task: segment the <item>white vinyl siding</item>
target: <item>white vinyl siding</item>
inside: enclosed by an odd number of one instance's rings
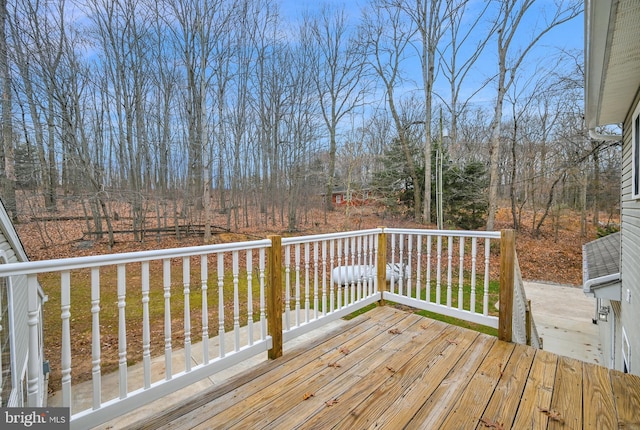
[[[621,197],[621,248],[621,282],[622,286],[621,315],[620,323],[626,332],[628,343],[626,347],[630,351],[638,350],[640,346],[640,301],[640,266],[638,262],[640,256],[640,201],[635,194],[634,188],[638,185],[635,176],[640,174],[634,166],[636,153],[640,157],[640,151],[633,147],[637,144],[636,131],[640,138],[640,127],[636,126],[635,121],[639,118],[640,110],[639,100],[636,96],[636,101],[629,113],[623,127],[623,147]],[[622,357],[616,361],[617,370],[623,370],[624,363]],[[631,373],[640,374],[638,367],[628,362]],[[622,342],[620,342],[618,352],[622,349]]]
[[[4,407],[8,406],[11,395],[15,387],[15,379],[14,381],[15,372],[12,367],[13,359],[13,352],[11,330],[10,305],[10,283],[8,279],[2,277],[0,280],[0,406]],[[2,251],[0,252],[0,264],[7,264]]]

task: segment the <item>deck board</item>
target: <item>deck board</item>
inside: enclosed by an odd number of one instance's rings
[[[283,357],[262,364],[215,388],[185,400],[184,404],[135,427],[153,429],[267,428],[406,429],[561,428],[614,428],[621,424],[625,428],[640,428],[640,378],[524,346],[502,342],[493,337],[425,318],[390,307],[379,307],[324,335],[313,344],[286,351]]]
[[[582,429],[583,401],[582,372],[582,362],[568,357],[559,357],[556,375],[556,380],[549,415],[548,429]]]
[[[498,423],[505,428],[511,428],[514,419],[525,387],[535,354],[535,350],[531,348],[521,345],[516,345],[513,353],[507,364],[502,371],[502,375],[488,405],[483,414],[477,427],[479,429],[485,427],[486,423]]]
[[[623,429],[629,429],[640,430],[640,377],[633,375],[629,375],[615,371],[611,371],[611,377],[614,400],[618,417],[618,428]]]
[[[548,416],[542,412],[550,409],[557,366],[558,356],[545,351],[536,350],[534,360],[529,372],[527,380],[513,424],[513,429],[522,429],[526,428],[534,430],[541,430],[547,428],[548,420]]]
[[[450,326],[440,336],[423,349],[423,353],[416,356],[403,367],[389,377],[381,387],[364,399],[354,408],[338,423],[337,428],[353,428],[386,427],[398,426],[411,420],[415,412],[413,405],[423,403],[429,395],[434,392],[450,368],[450,361],[458,361],[477,336],[477,333]],[[390,399],[395,401],[389,406]]]
[[[492,396],[496,386],[514,349],[514,344],[503,342],[496,342],[485,358],[480,366],[473,376],[456,405],[449,414],[443,424],[443,428],[474,428],[480,420],[481,416]]]
[[[617,422],[616,411],[613,400],[613,392],[607,369],[603,367],[588,363],[583,363],[583,392],[584,406],[583,417],[584,427],[598,429],[617,428]]]

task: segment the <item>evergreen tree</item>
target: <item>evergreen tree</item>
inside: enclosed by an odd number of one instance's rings
[[[407,165],[406,158],[398,139],[394,139],[384,153],[381,160],[382,164],[382,170],[374,173],[372,183],[373,188],[379,200],[385,207],[393,212],[405,214],[406,213],[412,213],[414,206],[414,188],[415,181],[420,181],[424,174],[424,163],[420,156],[422,152],[419,147],[417,141],[410,140],[410,152],[415,156],[416,164],[419,168],[417,172],[417,178],[413,178]]]
[[[488,199],[487,195],[488,179],[487,170],[484,163],[473,161],[461,166],[446,164],[443,169],[443,209],[445,213],[445,220],[450,224],[460,228],[474,230],[482,226],[485,222],[488,211]]]

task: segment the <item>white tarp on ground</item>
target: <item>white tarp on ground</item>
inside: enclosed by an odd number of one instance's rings
[[[360,282],[371,279],[372,281],[376,276],[376,267],[372,265],[350,265],[335,267],[332,271],[332,283],[343,285]],[[393,278],[394,281],[398,281],[400,277],[407,278],[409,269],[408,266],[397,263],[393,264],[389,263],[386,266],[386,280],[389,281]]]

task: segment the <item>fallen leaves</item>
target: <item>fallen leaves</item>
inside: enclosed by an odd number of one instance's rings
[[[492,421],[482,418],[481,417],[480,422],[486,427],[501,430],[505,430],[504,424],[496,421]]]
[[[346,347],[341,347],[339,350],[339,352],[345,355],[351,354],[350,353],[351,351]]]
[[[330,407],[338,403],[338,399],[336,398],[329,400],[324,402],[327,407]],[[309,400],[311,398],[316,396],[312,393],[311,393],[308,392],[303,395],[303,401]]]
[[[564,420],[561,414],[556,410],[543,408],[539,408],[539,411],[548,417],[550,420],[558,422],[561,424],[564,424]]]
[[[328,367],[333,368],[340,368],[341,366],[340,364],[336,362],[333,362],[328,364]]]
[[[394,334],[395,335],[403,333],[399,330],[400,329],[395,328],[390,330],[389,331],[390,334]]]

